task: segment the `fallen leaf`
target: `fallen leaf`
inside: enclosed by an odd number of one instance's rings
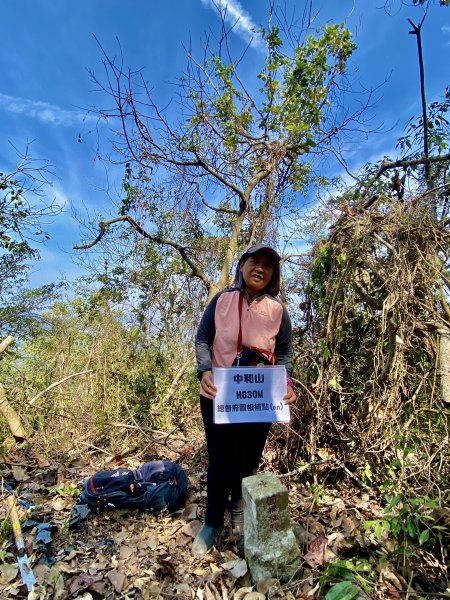
[[[181,519],[187,521],[197,520],[198,512],[198,504],[190,504],[186,505],[181,515]]]
[[[400,574],[395,572],[392,565],[385,563],[379,567],[380,575],[380,579],[384,582],[390,584],[400,591],[404,590],[406,586],[406,582]]]
[[[50,571],[50,567],[44,564],[39,564],[34,567],[33,570],[34,575],[37,581],[40,585],[43,585],[45,581],[46,576],[49,572]]]
[[[46,457],[40,454],[34,454],[34,457],[39,467],[49,467],[51,463],[50,463]]]
[[[207,567],[198,566],[191,569],[191,573],[198,576],[203,577],[205,577],[209,570]]]
[[[89,588],[94,584],[102,580],[102,575],[96,575],[92,576],[87,573],[81,573],[70,585],[70,590],[71,594],[75,595],[79,591],[84,589]]]
[[[325,550],[327,543],[327,539],[324,534],[320,534],[310,543],[309,550],[307,554],[303,558],[311,567],[315,568],[324,564]]]
[[[106,576],[112,584],[114,588],[117,593],[121,593],[124,587],[126,579],[126,576],[118,571],[114,569],[105,574]]]
[[[64,561],[60,561],[56,563],[55,562],[54,567],[59,571],[62,573],[74,573],[78,571],[78,569],[73,567],[72,565],[67,562]]]
[[[216,596],[211,589],[207,586],[206,586],[203,591],[204,591],[204,599],[207,600],[216,600]]]
[[[243,576],[247,573],[248,569],[246,561],[243,559],[231,561],[221,564],[222,568],[230,572],[232,576],[236,579]]]
[[[267,578],[257,582],[256,587],[257,591],[261,593],[269,596],[273,594],[275,590],[280,589],[280,583],[278,579],[274,578]]]
[[[309,539],[308,530],[300,524],[296,523],[293,523],[292,527],[294,535],[299,546],[302,547],[306,547],[309,541]]]
[[[342,528],[347,535],[351,535],[358,531],[360,525],[358,521],[355,517],[351,516],[346,516],[342,518],[341,526]]]
[[[190,594],[191,588],[191,586],[187,583],[183,582],[176,585],[175,584],[175,589],[178,595],[179,594]]]
[[[401,595],[394,586],[388,583],[384,582],[380,584],[378,589],[383,593],[383,598],[387,600],[401,600]]]
[[[105,591],[106,585],[104,580],[100,580],[102,581],[96,581],[89,585],[89,590],[90,590],[100,595],[101,597],[105,597]]]
[[[157,535],[153,535],[151,536],[150,536],[146,539],[138,543],[137,547],[141,550],[147,549],[154,550],[158,547],[158,537]]]
[[[342,550],[352,548],[355,544],[355,538],[349,538],[345,536],[342,532],[334,532],[327,537],[328,541],[328,548],[331,548],[336,555],[340,554]]]
[[[195,537],[201,528],[202,525],[200,521],[196,520],[192,520],[184,525],[181,530],[182,533],[189,536],[193,538],[195,538]]]
[[[29,480],[30,478],[25,468],[21,466],[13,464],[11,468],[12,468],[13,475],[15,480],[19,482],[24,482]]]
[[[243,600],[244,596],[249,593],[253,591],[253,587],[243,587],[241,588],[235,592],[234,599],[235,600]]]
[[[54,511],[60,512],[66,509],[68,505],[67,504],[65,500],[59,496],[54,498],[53,498],[50,503]]]
[[[119,555],[119,559],[122,560],[126,560],[130,558],[134,553],[135,553],[136,549],[129,546],[123,545],[120,548]]]
[[[2,564],[0,567],[0,577],[1,583],[9,583],[14,580],[15,580],[18,574],[18,564]]]
[[[176,545],[179,547],[184,547],[187,545],[192,543],[192,538],[191,536],[187,536],[182,533],[181,533],[177,535],[176,541]]]
[[[202,589],[201,588],[197,588],[195,594],[195,600],[204,600],[204,593]]]
[[[161,559],[155,567],[155,571],[159,571],[164,575],[174,576],[174,567],[172,563],[168,560]]]

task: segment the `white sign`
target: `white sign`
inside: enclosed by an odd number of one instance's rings
[[[290,411],[283,398],[287,391],[286,376],[286,369],[282,366],[268,366],[266,367],[249,367],[213,368],[214,383],[218,391],[214,400],[214,423],[219,424],[254,422],[290,422]]]

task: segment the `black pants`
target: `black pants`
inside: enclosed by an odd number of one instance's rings
[[[213,419],[213,401],[200,395],[201,409],[206,437],[209,460],[207,478],[207,504],[205,522],[208,526],[216,527],[221,526],[229,495],[232,503],[242,497],[241,483],[243,478],[251,475],[258,467],[270,428],[270,423],[214,424]]]

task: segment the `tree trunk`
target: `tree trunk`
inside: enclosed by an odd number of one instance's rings
[[[445,403],[450,404],[450,329],[441,326],[438,330],[439,340],[439,369],[441,392],[442,399]]]

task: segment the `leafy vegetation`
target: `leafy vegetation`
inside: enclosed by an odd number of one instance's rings
[[[102,88],[115,101],[115,109],[103,114],[124,124],[116,150],[125,167],[118,216],[101,223],[98,237],[83,248],[100,243],[106,259],[67,295],[63,284],[31,291],[19,286],[26,259],[37,258],[28,235],[44,236],[41,213],[25,197],[27,177],[33,176],[24,165],[11,175],[0,174],[0,289],[0,332],[18,338],[0,357],[0,389],[21,418],[30,437],[18,448],[4,415],[0,419],[0,437],[5,458],[27,451],[31,461],[55,461],[67,470],[89,451],[122,457],[127,453],[188,459],[190,467],[202,469],[201,422],[197,407],[198,384],[193,363],[192,340],[203,305],[230,281],[233,262],[240,249],[253,242],[308,238],[312,251],[285,253],[283,294],[294,320],[295,379],[300,397],[290,428],[274,427],[265,456],[266,466],[291,479],[294,517],[311,529],[304,541],[305,576],[302,589],[333,600],[409,591],[445,593],[449,586],[445,568],[450,527],[448,522],[450,385],[448,373],[450,317],[449,232],[449,89],[409,123],[398,143],[399,157],[364,166],[354,181],[304,214],[295,195],[328,180],[316,170],[314,158],[330,150],[333,138],[362,118],[361,112],[336,124],[335,102],[344,85],[347,61],[356,49],[347,28],[333,24],[313,33],[290,32],[275,24],[259,31],[268,53],[254,81],[247,85],[239,75],[240,60],[204,44],[205,59],[200,65],[190,53],[186,74],[178,81],[183,119],[158,109],[140,73],[126,73],[119,64],[103,56],[109,83]],[[71,502],[78,482],[47,485],[49,495]],[[173,451],[166,442],[175,431],[183,441],[181,449]],[[320,549],[309,563],[306,557],[318,539]],[[4,521],[0,533],[5,539],[10,530]],[[334,553],[326,557],[325,545]]]
[[[43,219],[58,214],[60,208],[52,201],[44,201],[44,187],[48,185],[51,174],[48,164],[44,161],[31,158],[27,151],[17,167],[11,172],[0,172],[0,293],[5,294],[8,290],[8,286],[24,280],[27,259],[37,259],[39,255],[38,251],[32,245],[32,240],[43,239],[48,239],[48,235],[43,228]]]

